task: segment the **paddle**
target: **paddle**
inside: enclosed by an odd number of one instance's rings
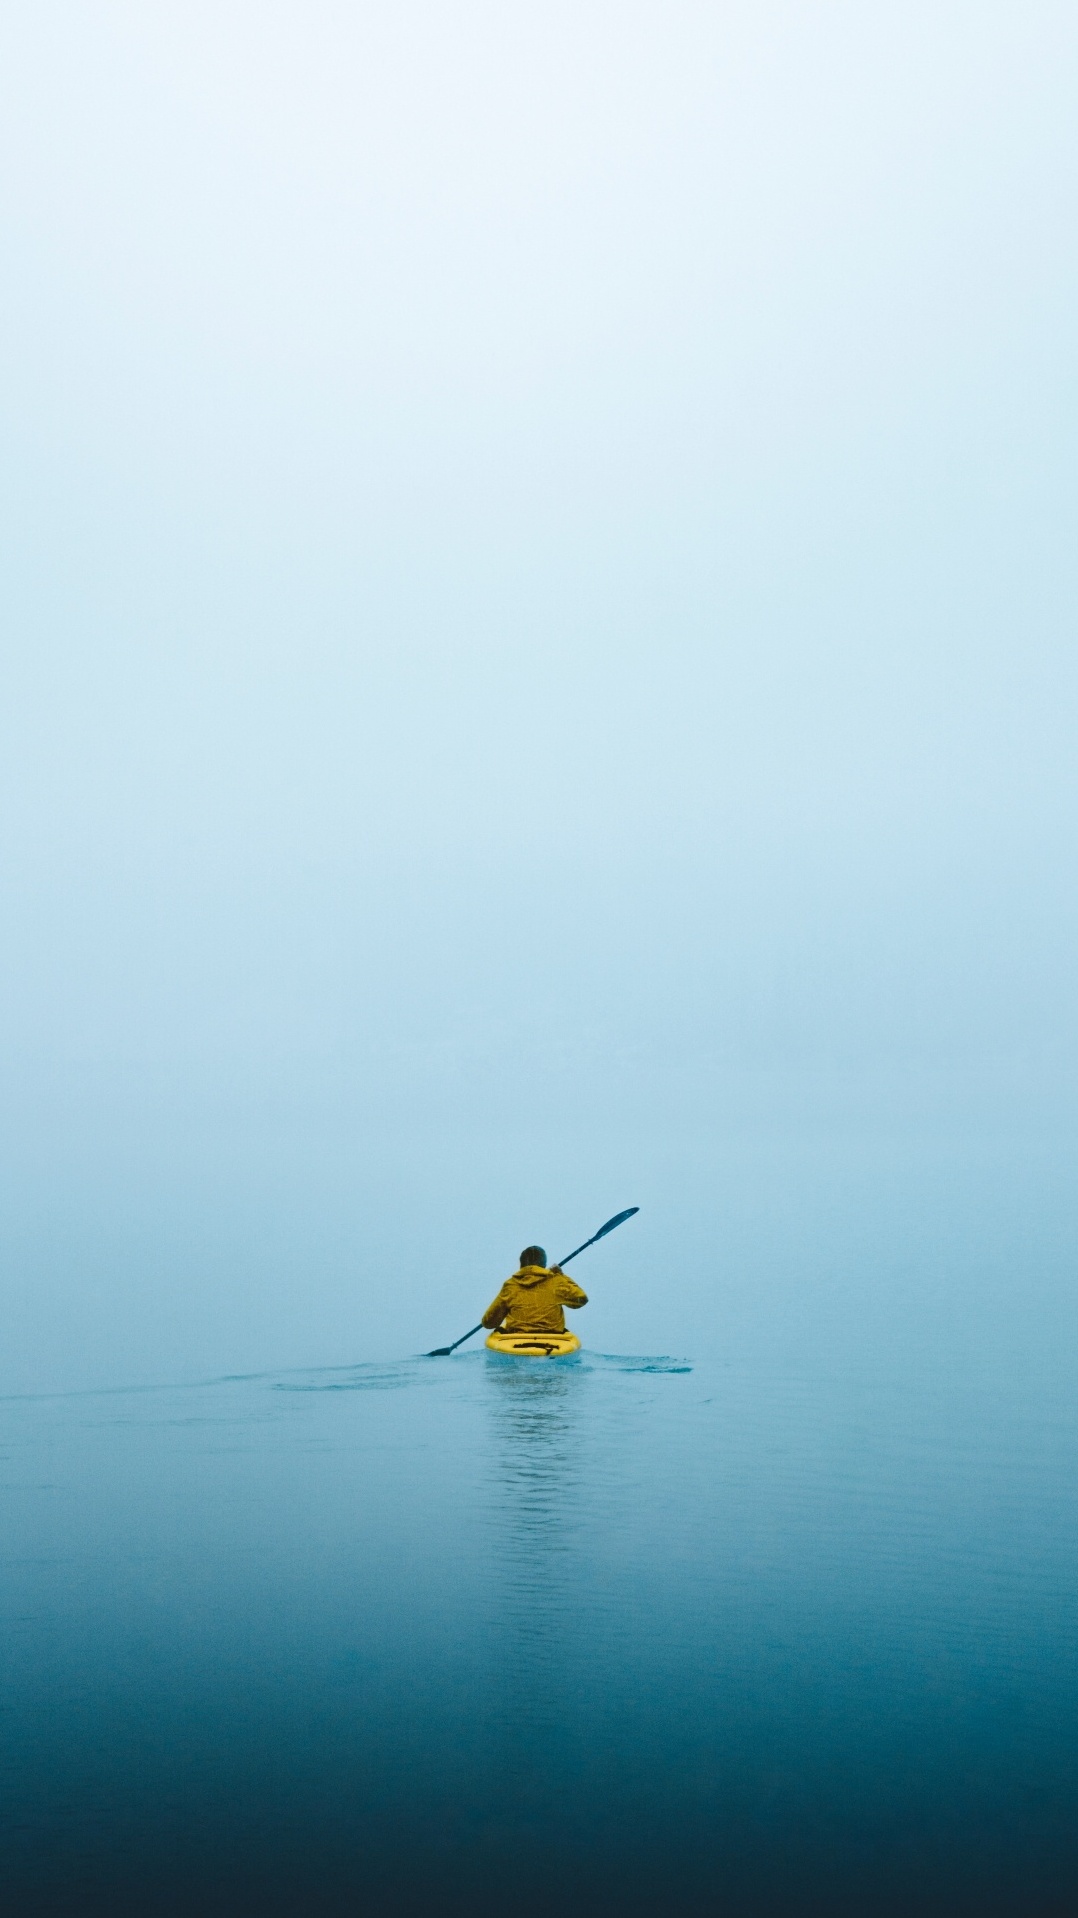
[[[556,1262],[559,1268],[563,1267],[582,1252],[638,1212],[639,1208],[634,1206],[623,1211],[611,1218],[590,1238],[563,1259]],[[426,1355],[431,1357],[440,1356],[448,1356],[482,1328],[483,1323],[482,1321],[447,1348],[438,1348]]]

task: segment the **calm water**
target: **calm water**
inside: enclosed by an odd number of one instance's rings
[[[562,1366],[520,1365],[471,1350],[454,1358],[239,1378],[176,1389],[3,1401],[3,1868],[11,1911],[115,1914],[560,1913],[1072,1912],[1078,1908],[1078,1538],[1074,1524],[1078,1423],[1073,1393],[1049,1370],[956,1383],[927,1367],[852,1369],[593,1356]]]

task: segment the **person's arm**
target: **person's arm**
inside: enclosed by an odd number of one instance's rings
[[[503,1287],[495,1299],[483,1315],[481,1322],[484,1327],[489,1330],[496,1330],[506,1316],[509,1308],[509,1303],[505,1296],[506,1287]]]
[[[559,1302],[570,1309],[577,1309],[589,1303],[587,1295],[573,1280],[562,1272],[560,1267],[552,1268],[560,1281],[557,1294]]]

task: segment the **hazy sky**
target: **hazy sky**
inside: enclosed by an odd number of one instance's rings
[[[103,1317],[120,1313],[110,1286],[134,1206],[157,1249],[175,1237],[159,1206],[212,1222],[206,1171],[277,1127],[268,1190],[317,1137],[371,1167],[364,1228],[424,1265],[469,1137],[497,1139],[495,1194],[470,1187],[454,1232],[475,1218],[484,1260],[572,1178],[567,1236],[636,1198],[647,1154],[617,1144],[784,1116],[1069,1125],[1074,1048],[1076,15],[1046,0],[859,4],[245,4],[13,3],[0,40],[3,305],[2,1015],[10,1266],[22,1302],[16,1335],[45,1350],[41,1285],[60,1317],[83,1292],[72,1268],[97,1230]],[[220,1273],[266,1209],[255,1181],[227,1233],[202,1226]],[[355,1269],[356,1233],[342,1223],[335,1257]],[[106,1186],[123,1229],[94,1211]]]

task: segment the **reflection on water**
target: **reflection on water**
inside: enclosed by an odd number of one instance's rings
[[[579,1627],[582,1582],[578,1548],[581,1519],[578,1499],[589,1468],[587,1429],[580,1401],[590,1382],[578,1361],[489,1360],[485,1385],[490,1436],[486,1511],[499,1621],[499,1666],[504,1679],[495,1729],[502,1762],[535,1816],[550,1796],[549,1762],[565,1712],[566,1647]]]

